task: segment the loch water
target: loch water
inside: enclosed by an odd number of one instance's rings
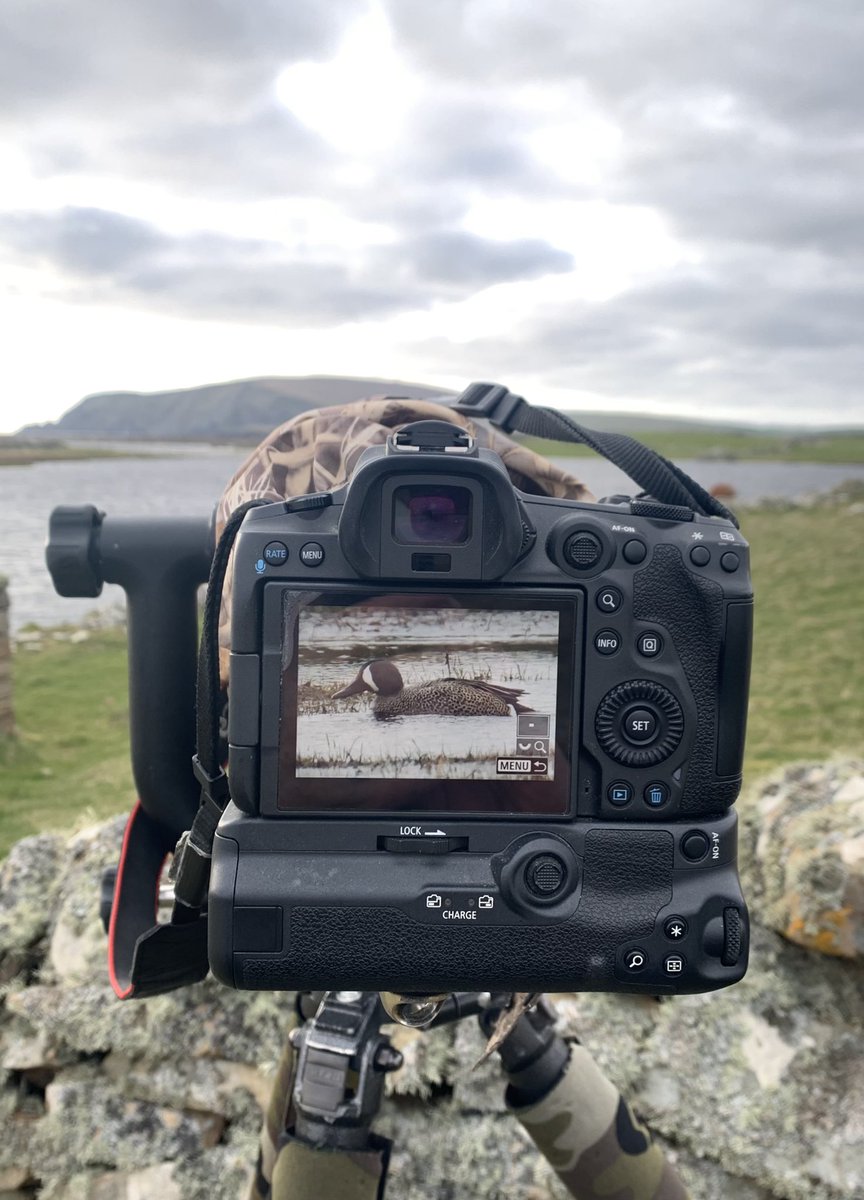
[[[209,516],[225,485],[249,452],[239,448],[186,445],[158,447],[150,444],[144,449],[153,457],[51,462],[0,468],[0,573],[10,580],[11,625],[14,632],[30,622],[46,626],[81,623],[94,610],[107,619],[123,610],[123,595],[118,586],[108,585],[96,599],[63,599],[55,594],[43,560],[49,514],[56,505],[93,504],[113,516]],[[864,479],[864,465],[681,460],[680,466],[708,489],[722,483],[734,489],[737,503],[750,504],[769,498],[793,499],[830,490],[847,479]],[[598,497],[635,490],[619,470],[600,458],[567,458],[554,460],[564,469],[578,475]]]

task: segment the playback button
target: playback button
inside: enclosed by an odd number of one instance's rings
[[[607,791],[607,798],[609,802],[617,807],[623,806],[629,803],[633,797],[633,788],[627,781],[615,781],[608,786]]]

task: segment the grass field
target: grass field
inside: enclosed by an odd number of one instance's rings
[[[705,431],[694,430],[634,431],[633,436],[671,459],[701,459],[859,464],[864,462],[864,434],[855,432],[835,435],[791,436],[766,435],[709,429]],[[540,454],[548,457],[569,456],[588,456],[595,453],[586,447],[568,442],[551,442],[544,439],[522,438],[525,443]]]
[[[0,467],[13,466],[26,466],[45,461],[73,461],[98,459],[137,458],[148,457],[139,451],[127,454],[122,451],[80,445],[72,446],[60,443],[21,442],[11,439],[0,437]]]
[[[859,485],[842,504],[799,509],[765,508],[741,513],[743,528],[751,543],[757,604],[756,633],[746,765],[748,783],[785,762],[823,758],[837,751],[864,753],[864,620],[861,601],[864,579],[861,555],[864,491]],[[120,631],[96,631],[80,645],[45,637],[40,651],[18,649],[15,660],[15,704],[20,736],[0,748],[0,854],[5,854],[12,842],[28,833],[69,827],[82,821],[128,810],[133,798],[126,732],[127,711],[124,637]]]

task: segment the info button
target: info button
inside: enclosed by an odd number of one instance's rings
[[[597,652],[606,656],[616,653],[620,647],[621,639],[618,633],[612,630],[604,629],[596,634],[594,640],[594,646]]]

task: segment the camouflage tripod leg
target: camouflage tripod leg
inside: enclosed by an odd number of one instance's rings
[[[576,1200],[689,1200],[689,1193],[644,1126],[639,1123],[626,1100],[602,1072],[584,1047],[573,1043],[566,1071],[551,1091],[538,1102],[522,1107],[512,1104],[508,1095],[508,1105]]]
[[[545,1096],[533,1104],[513,1103],[512,1088],[508,1090],[508,1105],[576,1200],[690,1200],[689,1193],[644,1126],[637,1121],[629,1105],[581,1045],[573,1043],[563,1075]],[[249,1200],[321,1200],[338,1197],[342,1200],[382,1200],[389,1147],[383,1140],[371,1139],[369,1149],[361,1151],[321,1149],[285,1137],[285,1130],[294,1124],[292,1097],[297,1055],[286,1039],[262,1133],[258,1164]]]
[[[285,1136],[286,1129],[293,1128],[296,1115],[292,1104],[297,1055],[287,1036],[275,1077],[260,1139],[259,1154],[248,1200],[343,1200],[380,1200],[381,1188],[386,1175],[389,1145],[384,1139],[370,1138],[370,1148],[363,1151],[332,1150],[313,1147]],[[289,1025],[289,1032],[298,1025],[294,1018]]]

